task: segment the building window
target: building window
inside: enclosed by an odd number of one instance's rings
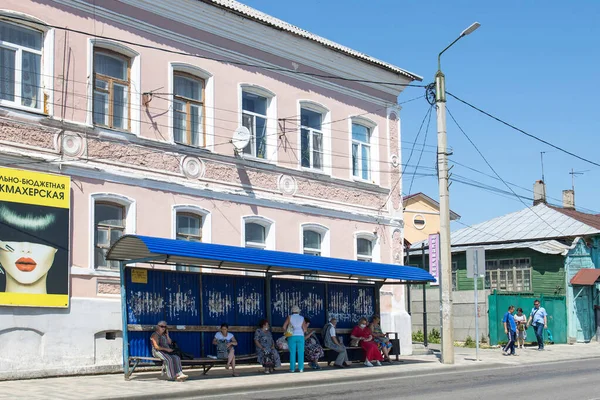
[[[305,108],[301,108],[301,163],[302,167],[319,170],[323,170],[323,137],[322,124],[323,116],[321,113]]]
[[[120,237],[124,235],[126,227],[125,216],[125,208],[121,205],[117,204],[96,202],[94,207],[95,225],[95,236],[94,240],[95,246],[95,250],[94,255],[96,268],[118,269],[120,264],[116,261],[110,261],[106,260],[107,253],[110,248]]]
[[[370,166],[371,158],[371,148],[370,144],[371,138],[371,128],[357,123],[352,123],[352,168],[353,176],[365,180],[370,180],[371,176]]]
[[[177,213],[176,218],[176,240],[182,240],[198,242],[202,242],[202,218],[201,216],[189,213],[181,213]]]
[[[309,255],[322,256],[322,237],[321,233],[310,230],[303,230],[303,253]]]
[[[41,67],[43,36],[42,32],[6,22],[0,20],[0,101],[9,105],[17,105],[41,110],[43,104],[41,78]]]
[[[493,290],[497,290],[501,292],[528,292],[532,291],[531,277],[532,271],[531,263],[529,258],[521,258],[517,259],[486,260],[486,288]]]
[[[247,146],[243,149],[243,153],[259,158],[267,159],[267,113],[269,98],[244,90],[242,93],[242,125],[250,131],[250,140]]]
[[[418,214],[414,216],[413,221],[413,226],[417,229],[421,230],[425,228],[426,224],[426,221],[424,216],[420,214]]]
[[[204,80],[195,77],[184,73],[176,72],[173,78],[173,128],[174,142],[192,146],[205,146],[206,142],[204,124],[204,92],[205,84]]]
[[[373,241],[368,239],[362,238],[357,238],[356,242],[357,250],[357,261],[372,262],[373,260]]]
[[[267,228],[260,224],[252,222],[247,222],[245,225],[245,247],[252,248],[262,249],[266,249]]]
[[[132,129],[129,115],[130,109],[130,59],[115,52],[99,48],[94,50],[93,73],[93,123],[115,129],[128,130]]]

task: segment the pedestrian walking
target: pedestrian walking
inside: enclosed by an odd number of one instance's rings
[[[523,313],[522,307],[517,308],[517,313],[514,317],[515,321],[517,325],[516,339],[516,343],[521,350],[524,346],[524,342],[527,337],[526,328],[527,330],[527,317]]]
[[[508,341],[506,345],[503,349],[503,355],[516,355],[515,351],[516,327],[516,323],[513,314],[514,310],[514,306],[510,305],[502,320],[504,327],[505,332],[507,335]]]
[[[540,306],[540,302],[537,298],[534,302],[534,307],[531,311],[527,324],[533,327],[536,337],[538,345],[538,350],[540,351],[544,350],[544,338],[543,340],[544,329],[547,329],[547,313],[545,309]]]

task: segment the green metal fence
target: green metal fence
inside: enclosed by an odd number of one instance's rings
[[[536,296],[531,293],[524,294],[510,293],[499,293],[496,291],[489,296],[489,311],[488,315],[489,321],[490,345],[496,345],[500,342],[506,341],[502,319],[509,306],[513,305],[516,309],[521,307],[528,319],[535,299],[540,299],[541,306],[545,308],[548,314],[548,328],[545,332],[545,341],[549,340],[555,343],[567,343],[567,327],[566,304],[565,296]],[[532,342],[536,341],[535,333],[530,326],[527,330],[527,338],[526,342]]]

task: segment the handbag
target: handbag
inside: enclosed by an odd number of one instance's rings
[[[360,341],[359,339],[352,339],[350,342],[350,347],[359,347]]]
[[[293,324],[289,323],[285,332],[284,333],[284,337],[289,337],[293,336],[294,330]]]
[[[276,340],[276,346],[281,350],[289,350],[289,346],[287,342],[287,340],[285,336],[283,336]]]
[[[266,350],[263,357],[263,362],[262,364],[264,368],[274,368],[275,365],[274,358],[272,351],[275,351],[271,349],[270,350]]]
[[[220,359],[227,359],[229,350],[227,347],[227,341],[225,340],[218,340],[216,345],[217,349],[217,358]]]
[[[192,360],[194,359],[194,355],[189,353],[183,352],[179,347],[175,341],[172,341],[171,347],[173,350],[172,354],[171,352],[170,354],[179,356],[181,360]]]

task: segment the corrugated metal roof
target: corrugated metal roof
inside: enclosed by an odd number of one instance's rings
[[[469,244],[502,242],[523,241],[567,237],[586,236],[600,233],[600,229],[594,227],[544,204],[538,205],[499,217],[468,227],[456,231],[451,234],[451,246],[457,246]]]
[[[111,248],[107,255],[107,260],[125,261],[140,260],[145,259],[150,262],[156,263],[203,266],[223,269],[246,270],[287,274],[294,273],[300,275],[313,275],[328,276],[347,279],[363,279],[375,281],[384,281],[390,279],[418,282],[432,282],[436,279],[427,272],[418,268],[388,264],[359,262],[358,261],[291,253],[185,241],[153,237],[132,235],[126,235],[118,240]]]
[[[527,248],[546,254],[565,255],[571,247],[556,240],[544,240],[542,241],[532,241],[507,243],[487,244],[477,245],[477,247],[482,247],[486,250],[503,250],[510,249]],[[474,246],[471,245],[467,245],[461,246],[452,247],[452,253],[464,252],[469,248]],[[421,254],[420,245],[421,241],[419,244],[415,244],[411,249],[411,255],[417,254]],[[426,249],[424,254],[428,254],[428,249]]]
[[[236,13],[248,18],[272,27],[276,29],[282,30],[312,41],[316,42],[324,46],[352,57],[373,64],[389,71],[403,75],[413,80],[422,81],[422,77],[407,71],[398,67],[329,40],[269,15],[234,0],[199,0],[204,2]]]
[[[572,285],[579,285],[590,286],[595,284],[600,278],[600,269],[586,268],[579,270],[571,280],[570,283]]]

